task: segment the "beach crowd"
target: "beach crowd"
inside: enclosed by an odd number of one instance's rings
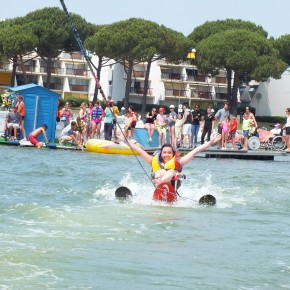
[[[237,133],[238,126],[237,115],[230,116],[229,109],[229,104],[225,102],[223,108],[215,112],[211,106],[207,108],[205,114],[201,113],[200,107],[197,103],[193,109],[190,109],[188,103],[184,103],[177,108],[173,105],[168,106],[170,111],[166,114],[165,108],[161,107],[159,109],[152,107],[151,111],[146,113],[143,124],[148,133],[147,143],[151,144],[154,132],[158,131],[158,146],[161,147],[165,144],[169,134],[169,142],[173,148],[182,148],[193,149],[200,145],[204,144],[205,140],[209,141],[218,133],[222,135],[217,145],[217,149],[224,149],[228,148],[228,143],[231,143],[231,149],[235,149],[235,137]],[[120,124],[116,124],[120,113],[119,108],[115,105],[113,100],[109,98],[103,109],[99,101],[95,102],[83,102],[80,107],[75,119],[71,107],[70,102],[66,102],[63,108],[58,108],[57,119],[60,125],[61,131],[59,142],[62,146],[67,142],[71,142],[80,148],[83,148],[84,142],[93,138],[101,139],[101,129],[102,127],[105,140],[118,142],[118,138],[116,133]],[[7,138],[14,140],[19,139],[19,133],[22,133],[23,140],[27,140],[26,132],[24,128],[25,112],[25,107],[22,96],[18,94],[16,103],[6,117],[4,128]],[[242,120],[243,149],[247,150],[249,137],[258,135],[257,131],[258,125],[254,115],[251,111],[250,107],[246,107]],[[134,132],[137,122],[142,118],[130,104],[126,113],[122,107],[123,133],[127,140],[134,139]],[[280,124],[275,124],[276,134],[281,134],[281,130],[285,129],[286,133],[287,151],[290,151],[290,108],[286,108],[286,113],[287,117],[285,125],[282,128]],[[44,145],[37,141],[37,136],[43,133],[47,143],[48,141],[45,132],[47,128],[45,124],[37,130],[29,133],[28,138],[31,143],[38,147],[42,147]],[[200,142],[198,139],[198,134],[200,134]]]

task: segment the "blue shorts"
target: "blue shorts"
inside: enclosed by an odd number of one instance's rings
[[[230,132],[229,135],[233,138],[235,138],[236,132]]]
[[[248,137],[249,135],[249,130],[243,130],[243,135],[244,137]]]

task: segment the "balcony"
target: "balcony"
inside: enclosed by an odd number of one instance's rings
[[[204,92],[196,92],[192,91],[191,93],[191,97],[192,99],[207,100],[220,101],[226,101],[227,99],[227,95],[226,93],[222,93]]]
[[[145,72],[143,71],[138,71],[134,70],[132,73],[132,77],[137,78],[145,78]]]
[[[69,86],[71,91],[77,91],[88,92],[88,90],[89,86],[87,85],[74,85],[70,84]]]
[[[54,90],[58,90],[62,91],[63,89],[63,84],[55,83],[50,83],[50,89]],[[47,87],[47,83],[45,81],[43,84],[44,87]]]
[[[134,94],[143,95],[144,93],[144,88],[140,87],[141,88],[137,88],[131,87],[130,90],[130,94]],[[148,96],[152,96],[152,88],[148,88],[147,95]]]
[[[85,69],[80,69],[66,68],[66,74],[69,75],[80,76],[84,76],[88,77],[88,73],[90,73]]]
[[[62,52],[60,56],[61,56],[62,59],[71,60],[83,60],[83,57],[81,53],[70,53]]]
[[[161,74],[161,78],[164,79],[175,80],[179,80],[183,81],[184,77],[184,75],[180,73],[176,73],[162,72]]]
[[[21,66],[17,66],[17,67],[16,71],[19,72],[23,72],[22,67],[26,73],[35,73],[35,67],[28,65],[24,65],[23,67]]]
[[[207,82],[207,80],[206,76],[198,75],[190,75],[189,77],[188,75],[187,81],[196,82]]]
[[[215,79],[215,83],[227,84],[227,81],[226,77],[222,77],[216,76]]]
[[[60,75],[64,75],[64,71],[65,73],[64,69],[63,69],[59,67],[52,67],[51,69],[51,73],[54,74]],[[41,65],[40,69],[40,73],[47,73],[47,67],[42,67]]]
[[[165,89],[165,97],[183,98],[187,98],[187,91],[189,90],[183,89]]]

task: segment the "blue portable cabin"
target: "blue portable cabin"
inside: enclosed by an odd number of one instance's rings
[[[38,85],[32,84],[25,85],[14,87],[10,87],[9,91],[15,94],[15,99],[17,95],[22,95],[25,106],[25,113],[24,126],[27,138],[32,131],[45,124],[49,127],[46,132],[49,140],[53,142],[55,138],[56,126],[56,117],[58,105],[58,100],[60,97],[60,95],[50,90]],[[43,134],[37,138],[41,141],[45,141]]]

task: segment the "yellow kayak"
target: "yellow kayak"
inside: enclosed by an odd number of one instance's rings
[[[85,144],[86,151],[91,152],[109,154],[119,154],[130,155],[134,155],[134,154],[139,155],[139,153],[138,152],[134,150],[134,153],[133,152],[129,146],[123,142],[118,143],[120,144],[110,141],[99,139],[89,139]]]

